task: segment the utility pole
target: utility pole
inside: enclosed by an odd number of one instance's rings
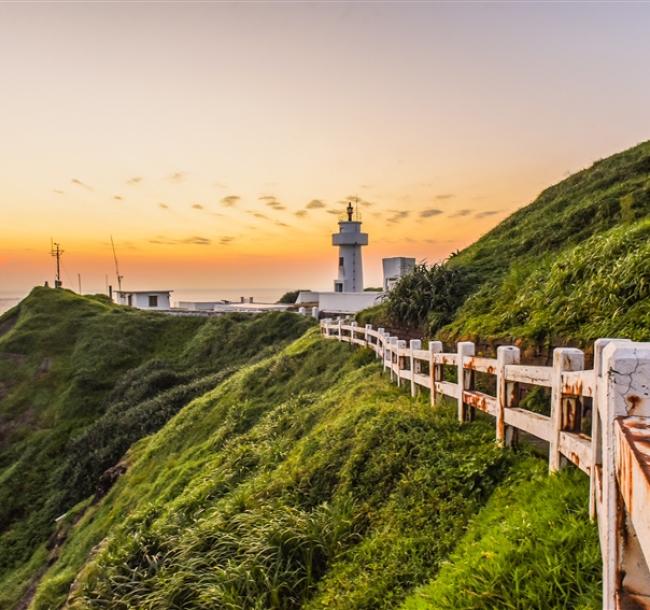
[[[78,292],[80,296],[82,293],[81,275],[82,274],[78,273]]]
[[[62,287],[61,275],[60,270],[60,261],[61,257],[64,252],[61,247],[60,243],[55,242],[51,241],[51,256],[56,257],[56,269],[55,288],[59,288]]]
[[[119,271],[118,260],[116,255],[116,251],[114,243],[112,236],[111,237],[111,244],[113,252],[115,266],[115,270],[117,279],[118,287],[118,291],[121,291],[122,287],[121,282],[123,278]]]

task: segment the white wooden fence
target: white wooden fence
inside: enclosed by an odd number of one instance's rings
[[[552,366],[530,366],[520,362],[520,350],[514,346],[498,346],[496,358],[475,357],[475,345],[470,342],[459,342],[455,352],[445,353],[441,341],[430,341],[424,350],[420,340],[404,341],[370,325],[362,326],[340,319],[321,321],[321,332],[327,338],[351,343],[372,349],[398,386],[407,385],[413,397],[423,388],[429,391],[432,405],[440,394],[457,400],[459,421],[469,421],[477,409],[496,417],[496,440],[504,446],[511,445],[518,429],[549,443],[549,468],[552,472],[572,463],[590,477],[590,515],[597,520],[603,563],[603,609],[650,608],[650,419],[650,344],[618,339],[598,339],[594,345],[594,369],[584,370],[584,352],[574,348],[554,349]],[[550,417],[530,411],[518,406],[519,384],[550,388]],[[477,390],[475,372],[497,377],[495,397]],[[589,401],[591,405],[591,434],[585,434],[582,429]],[[444,379],[449,367],[455,369],[455,382]]]

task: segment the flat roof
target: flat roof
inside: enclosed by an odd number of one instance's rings
[[[116,290],[115,292],[118,294],[150,294],[154,293],[157,294],[166,293],[170,293],[174,290]]]

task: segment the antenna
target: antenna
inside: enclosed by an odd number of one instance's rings
[[[116,250],[112,236],[111,237],[111,244],[114,258],[115,268],[118,286],[118,291],[121,291],[122,288],[121,283],[124,276],[120,275],[118,261],[116,254]]]
[[[60,261],[61,257],[64,252],[61,247],[60,243],[54,242],[51,238],[51,256],[56,257],[56,267],[55,288],[59,288],[63,286],[62,285],[60,270]]]

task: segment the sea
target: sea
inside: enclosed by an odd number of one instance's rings
[[[255,303],[274,303],[286,292],[291,288],[268,288],[264,289],[256,288],[231,288],[197,289],[189,288],[173,290],[172,295],[172,304],[182,301],[213,301],[226,300],[234,302],[239,302],[241,297],[247,298],[252,297]],[[0,292],[0,315],[18,303],[27,294],[7,293]]]

